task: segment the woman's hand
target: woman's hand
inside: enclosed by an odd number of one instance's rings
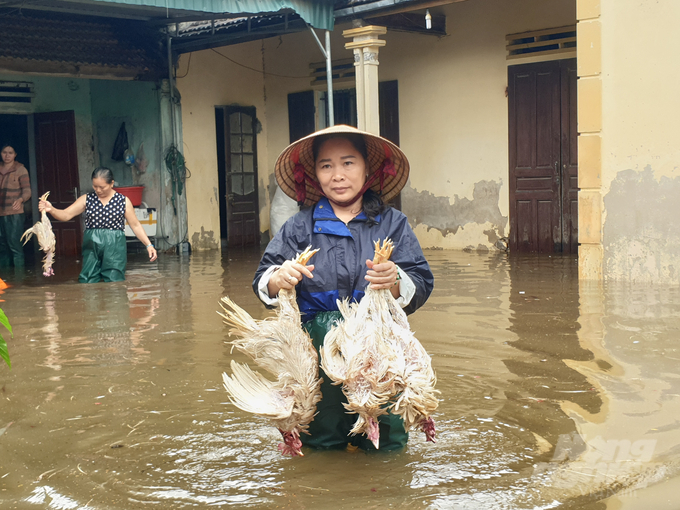
[[[12,209],[15,211],[18,211],[23,209],[23,199],[19,198],[20,199],[15,200],[12,205]]]
[[[52,211],[52,205],[49,201],[45,200],[40,200],[38,206],[38,208],[40,212],[44,211],[48,213]]]
[[[147,245],[147,250],[149,257],[150,262],[156,261],[157,257],[157,251],[153,245]]]
[[[287,259],[280,268],[273,273],[269,281],[269,293],[271,298],[277,294],[280,289],[291,290],[302,281],[302,277],[305,276],[309,278],[313,278],[312,272],[315,266],[311,265],[305,266]]]
[[[370,282],[370,288],[376,290],[398,288],[398,272],[396,264],[392,261],[388,261],[378,264],[374,264],[372,260],[368,259],[366,262],[368,269],[365,279]]]

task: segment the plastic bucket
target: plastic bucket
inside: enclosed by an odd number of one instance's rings
[[[144,186],[131,186],[127,187],[115,187],[114,190],[123,195],[129,198],[133,206],[140,206],[142,202],[142,195]]]

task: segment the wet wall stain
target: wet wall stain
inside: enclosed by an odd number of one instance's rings
[[[263,179],[259,180],[258,195],[258,201],[259,211],[261,214],[263,210],[271,205],[274,195],[276,191],[277,185],[275,174],[271,173],[268,177],[268,182]]]
[[[194,251],[208,250],[212,250],[219,249],[219,245],[216,239],[213,231],[206,231],[202,226],[200,233],[196,232],[192,235],[191,242],[191,246]]]
[[[484,224],[488,222],[492,224],[494,228],[484,231],[488,241],[492,245],[501,238],[505,237],[505,228],[509,217],[502,215],[499,206],[501,182],[483,180],[475,183],[472,200],[454,195],[453,204],[448,196],[436,196],[427,191],[419,192],[407,185],[402,192],[403,211],[407,216],[414,227],[420,224],[439,230],[443,236],[454,234],[461,228],[470,223]]]
[[[276,178],[274,173],[273,173],[269,175],[269,182],[267,188],[268,193],[269,203],[271,203],[274,197],[276,190],[278,184],[277,183]]]
[[[662,177],[657,181],[651,167],[647,166],[641,173],[630,169],[619,172],[611,185],[610,190],[604,198],[606,217],[603,228],[604,268],[608,279],[626,279],[633,281],[680,283],[680,200],[680,177],[672,178]]]

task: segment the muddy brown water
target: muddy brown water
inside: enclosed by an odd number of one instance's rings
[[[15,333],[9,344],[13,367],[0,366],[0,501],[2,509],[255,508],[280,509],[414,509],[680,508],[680,351],[680,288],[663,286],[579,284],[574,257],[512,257],[502,254],[427,251],[437,283],[429,302],[410,318],[412,328],[433,358],[442,399],[437,413],[437,444],[426,443],[421,432],[413,432],[405,451],[385,453],[305,451],[305,458],[283,458],[276,449],[280,434],[264,420],[245,414],[230,404],[220,379],[231,358],[246,361],[225,344],[226,328],[216,313],[219,298],[226,294],[258,318],[269,315],[249,288],[260,253],[238,252],[219,255],[162,256],[157,264],[144,263],[142,256],[131,255],[126,283],[76,284],[77,269],[71,261],[59,261],[54,279],[44,279],[37,270],[6,277],[12,286],[0,296]]]

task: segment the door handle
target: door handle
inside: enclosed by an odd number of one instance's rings
[[[74,187],[71,193],[73,193],[75,199],[77,200],[79,196],[78,189],[78,187]]]

